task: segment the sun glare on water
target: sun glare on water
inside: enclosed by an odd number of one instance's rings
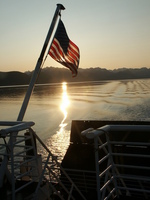
[[[68,115],[67,109],[70,103],[67,92],[67,84],[68,83],[64,82],[62,84],[62,101],[60,107],[61,110],[64,116],[64,117],[59,126],[60,128],[58,132],[58,133],[62,133],[64,129],[64,128],[67,124],[66,122],[65,124],[66,117],[67,119],[67,113]]]
[[[62,121],[60,122],[58,131],[55,132],[57,133],[51,136],[47,141],[47,146],[49,146],[53,154],[57,155],[58,161],[61,162],[66,152],[69,145],[70,137],[70,131],[66,130],[65,128],[67,125],[66,118],[67,120],[68,112],[68,108],[70,103],[68,94],[67,93],[67,83],[65,82],[62,83],[62,88],[61,99],[59,108],[60,106],[60,111],[63,115]],[[42,153],[43,155],[43,152]]]

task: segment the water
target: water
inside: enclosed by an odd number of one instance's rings
[[[34,130],[53,152],[63,156],[69,143],[69,139],[72,120],[138,120],[150,121],[150,79],[141,79],[139,80],[103,81],[97,82],[71,83],[40,85],[36,86],[32,95],[25,115],[24,120],[29,121],[34,121],[35,123]],[[16,87],[0,87],[0,121],[6,120],[9,121],[17,119],[27,87],[25,86],[18,86]]]

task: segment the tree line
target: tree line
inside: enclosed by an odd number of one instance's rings
[[[103,68],[95,67],[97,68],[88,68],[82,69],[84,68],[79,68],[77,77],[72,77],[71,71],[66,68],[47,67],[42,69],[38,78],[37,82],[38,84],[55,83],[64,82],[62,81],[71,82],[94,81],[109,80],[114,80],[133,79],[137,79],[150,78],[150,68],[142,67],[144,68],[125,68],[110,70]],[[11,71],[9,72],[0,72],[0,86],[19,85],[25,85],[29,84],[33,71],[31,73],[30,71],[26,72]]]

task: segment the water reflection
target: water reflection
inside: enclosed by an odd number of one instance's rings
[[[68,83],[64,82],[62,84],[62,101],[60,107],[61,110],[64,116],[64,117],[59,126],[60,128],[58,132],[58,133],[62,133],[64,131],[64,127],[68,124],[66,122],[65,124],[66,117],[67,119],[67,113],[68,115],[67,109],[70,103],[69,100],[67,92],[67,84]]]

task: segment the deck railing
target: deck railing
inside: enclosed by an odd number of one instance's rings
[[[107,125],[96,130],[92,129],[87,129],[81,133],[90,139],[94,138],[95,152],[96,178],[97,180],[97,200],[112,199],[122,197],[127,197],[143,199],[150,199],[150,161],[150,138],[148,141],[146,135],[150,134],[150,125]]]
[[[81,194],[85,194],[88,190],[93,191],[97,191],[96,200],[113,199],[121,197],[127,197],[143,199],[150,199],[150,166],[149,162],[150,158],[150,125],[108,125],[95,130],[93,129],[89,129],[82,132],[82,135],[86,136],[87,138],[94,139],[95,165],[96,170],[94,171],[69,169],[64,169],[58,161],[56,156],[54,156],[44,143],[41,140],[31,127],[35,124],[32,122],[0,122],[0,126],[5,126],[5,128],[0,130],[0,170],[5,172],[6,177],[9,182],[11,199],[16,200],[22,194],[30,199],[40,199],[42,194],[42,198],[53,198],[57,196],[61,199],[88,199],[88,195],[86,198]],[[8,161],[3,164],[4,160]],[[38,153],[42,151],[42,155]],[[16,132],[19,134],[12,134]],[[6,179],[4,176],[4,183]],[[7,164],[5,168],[3,167]]]
[[[57,196],[61,199],[75,199],[74,194],[80,196],[80,199],[85,199],[81,192],[70,178],[61,165],[57,160],[57,157],[52,154],[51,152],[34,131],[31,127],[35,124],[32,122],[0,122],[0,126],[5,126],[5,128],[0,130],[0,155],[1,159],[0,164],[0,170],[4,172],[5,174],[3,182],[5,189],[8,185],[11,190],[6,192],[7,197],[2,197],[3,199],[10,198],[13,200],[16,200],[21,198],[34,199],[49,199]],[[69,187],[64,186],[66,185],[61,181],[61,176],[65,177],[69,183]],[[43,155],[39,154],[39,149],[42,149]],[[6,162],[3,164],[4,160]],[[4,183],[6,181],[7,179],[7,183]]]

